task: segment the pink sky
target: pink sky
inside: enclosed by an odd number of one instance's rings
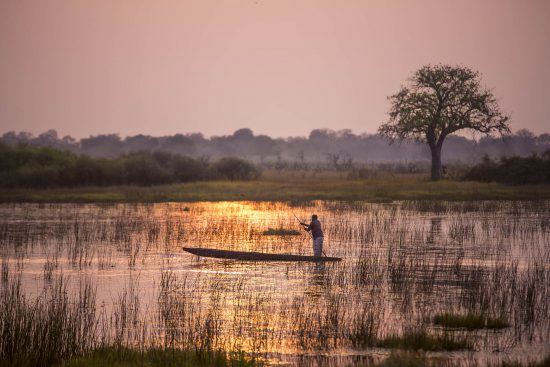
[[[313,128],[352,129],[355,133],[375,132],[388,110],[387,96],[395,92],[414,70],[427,63],[447,63],[468,65],[482,72],[485,84],[493,89],[504,110],[512,114],[512,129],[528,128],[537,133],[550,131],[550,0],[489,1],[335,0],[331,1],[269,0],[246,1],[116,0],[0,0],[0,133],[12,130],[38,133],[50,128],[78,137],[104,133],[165,135],[175,133],[202,132],[207,136],[226,134],[243,127],[274,136],[307,135]]]

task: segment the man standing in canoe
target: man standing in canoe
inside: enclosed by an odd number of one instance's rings
[[[323,250],[323,238],[324,240],[321,224],[319,220],[317,215],[313,214],[311,218],[311,222],[309,225],[305,223],[301,222],[300,223],[306,231],[311,232],[313,239],[313,247],[314,257],[318,257],[322,256]]]

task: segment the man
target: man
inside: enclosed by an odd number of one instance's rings
[[[314,214],[311,218],[311,222],[309,225],[305,223],[300,223],[306,231],[311,232],[313,239],[313,247],[314,257],[318,257],[322,256],[323,250],[323,233],[322,229],[321,224],[318,219],[318,216]]]

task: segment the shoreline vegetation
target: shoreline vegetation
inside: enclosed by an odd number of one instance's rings
[[[324,200],[387,202],[406,200],[449,201],[500,200],[539,200],[550,199],[550,185],[530,185],[516,186],[493,183],[443,180],[436,182],[428,181],[424,175],[406,175],[374,179],[362,179],[350,180],[331,173],[285,174],[271,174],[267,171],[260,179],[253,181],[209,181],[151,186],[116,186],[39,189],[0,189],[0,203],[112,203],[192,202],[203,201],[301,201]]]
[[[331,169],[325,166],[312,164],[308,169],[271,169],[236,157],[225,157],[211,162],[209,158],[193,158],[165,152],[135,152],[112,158],[96,158],[50,148],[29,146],[9,146],[0,144],[0,202],[51,202],[84,203],[231,201],[301,201],[324,200],[387,202],[406,200],[437,200],[460,201],[485,200],[531,200],[550,199],[550,152],[539,156],[502,158],[499,163],[486,157],[480,164],[469,168],[452,167],[445,180],[430,181],[428,171],[416,172],[415,166],[404,172],[396,166],[358,166],[351,164],[346,169],[337,164]]]

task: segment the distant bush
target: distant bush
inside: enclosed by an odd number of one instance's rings
[[[258,178],[259,170],[249,162],[236,158],[224,158],[216,162],[211,163],[204,159],[196,159],[165,152],[141,152],[131,153],[114,158],[95,158],[50,148],[24,145],[14,146],[8,146],[0,144],[0,187],[41,188],[91,186],[126,185],[140,185],[144,186],[217,179],[240,180],[248,180]]]
[[[134,154],[125,155],[119,158],[122,162],[122,165],[124,170],[123,174],[127,183],[147,186],[173,182],[174,180],[169,169],[164,165],[170,161],[159,162],[150,153],[132,153]]]
[[[248,180],[258,178],[259,174],[258,170],[255,166],[248,162],[238,158],[223,158],[216,162],[213,166],[215,176],[231,180]]]
[[[498,161],[493,160],[486,156],[483,159],[481,163],[469,169],[464,176],[464,179],[469,180],[488,182],[497,182],[520,185],[525,184],[531,184],[550,183],[550,150],[546,150],[541,156],[536,155],[532,155],[528,157],[520,157],[516,156],[508,157],[503,157]]]

